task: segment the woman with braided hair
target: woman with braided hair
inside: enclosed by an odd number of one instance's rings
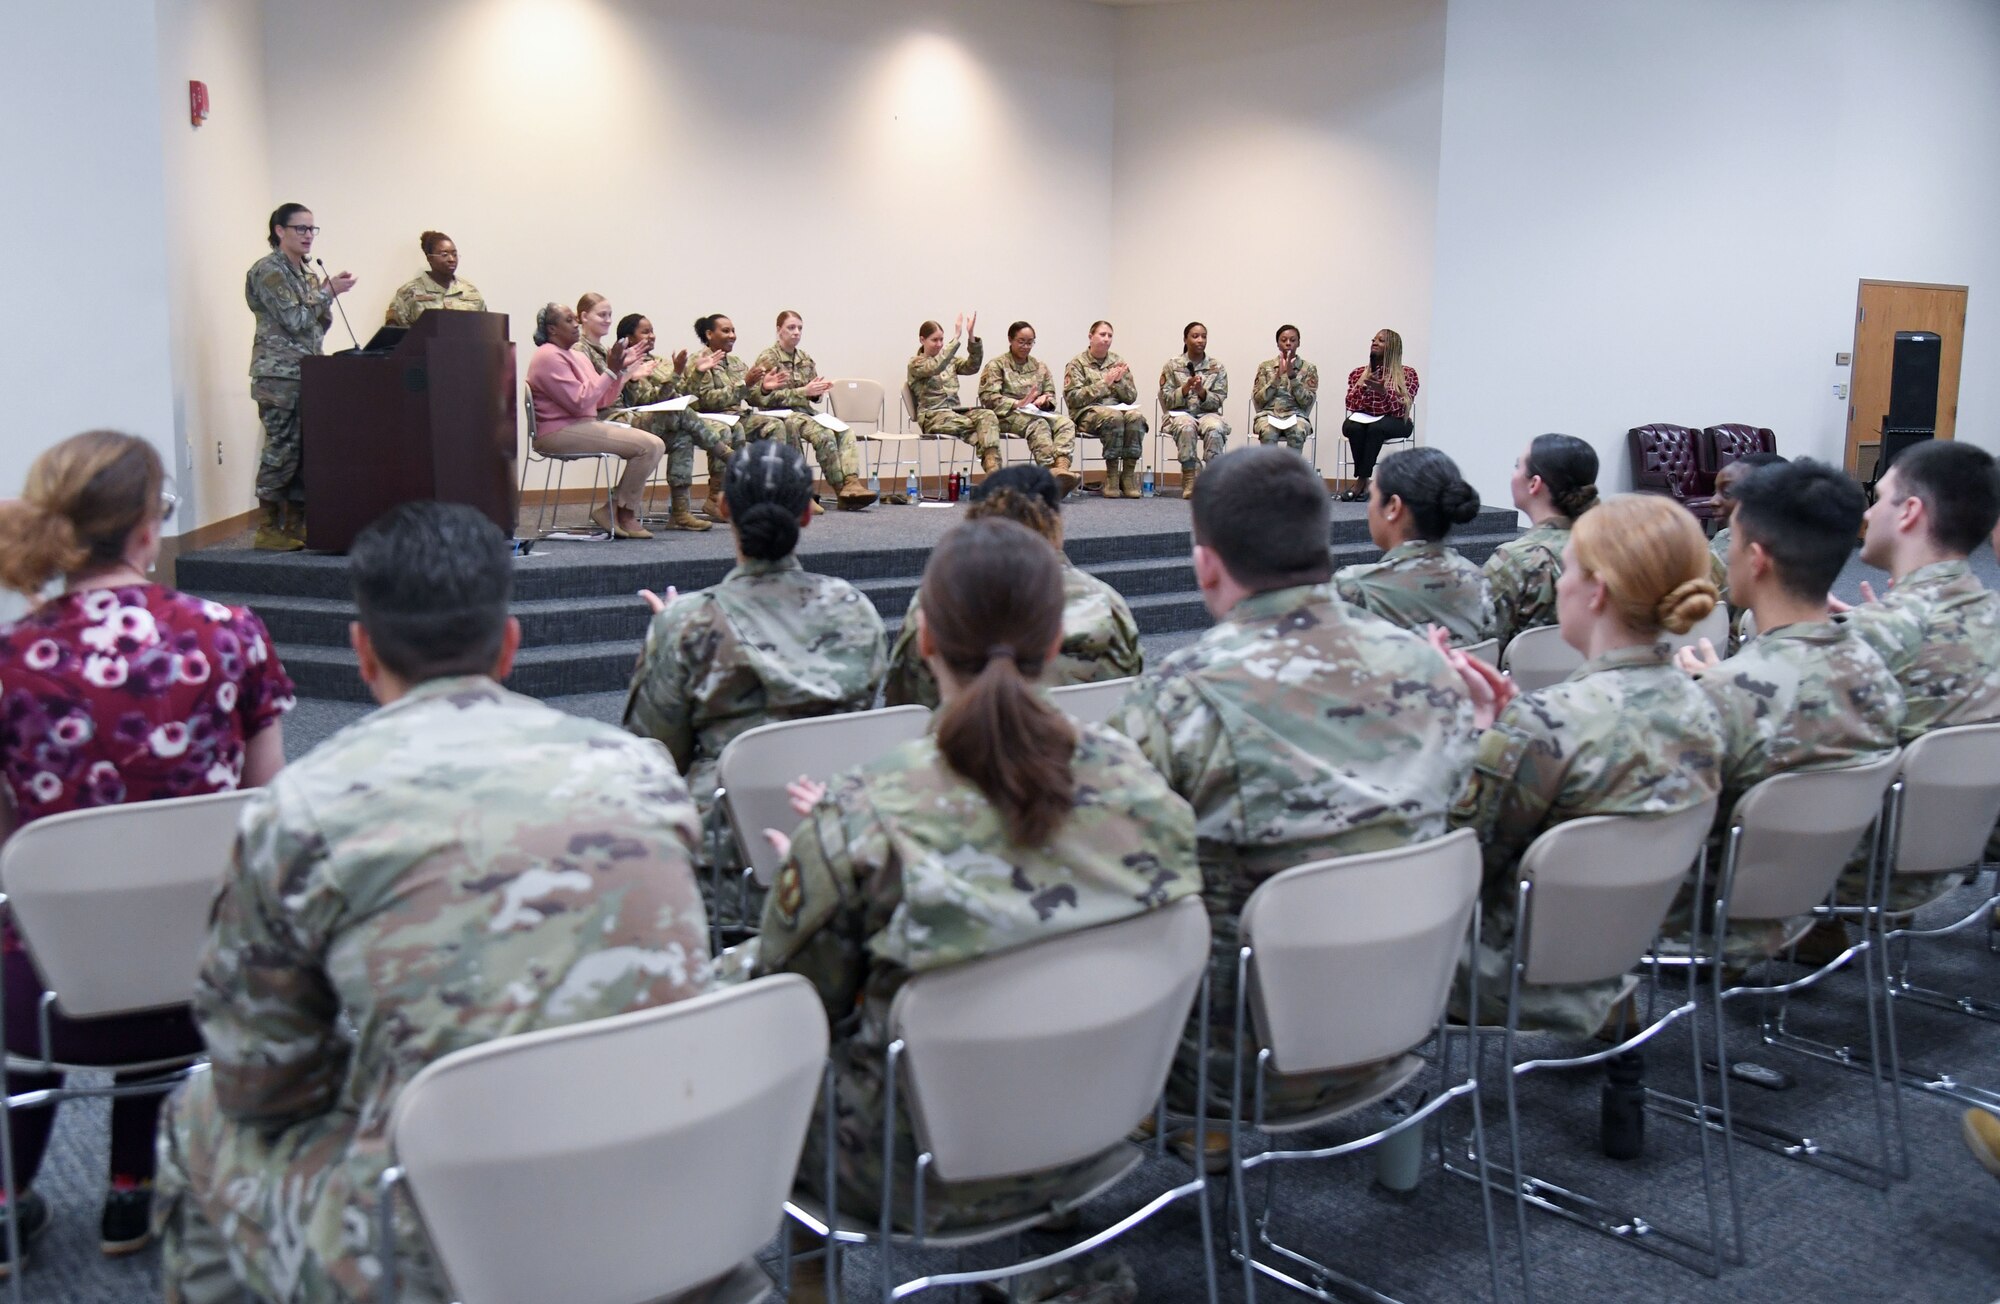
[[[1002,518],[1022,524],[1050,543],[1060,560],[1064,601],[1061,646],[1043,679],[1046,688],[1137,676],[1144,667],[1136,622],[1124,598],[1110,585],[1071,564],[1062,552],[1064,534],[1060,511],[1061,491],[1050,470],[1031,464],[1018,464],[991,473],[973,491],[967,519]],[[938,686],[917,646],[921,591],[913,596],[891,652],[885,695],[886,705],[919,704],[935,709],[939,703]]]
[[[683,596],[644,594],[655,612],[624,708],[625,728],[666,744],[705,817],[715,796],[715,766],[726,743],[749,728],[766,723],[866,709],[872,705],[886,668],[884,626],[869,599],[845,580],[806,571],[794,553],[801,532],[811,521],[813,476],[799,450],[765,439],[746,445],[729,458],[718,499],[735,539],[737,564],[716,586]]]

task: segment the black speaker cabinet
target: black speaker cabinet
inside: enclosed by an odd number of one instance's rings
[[[1934,332],[1899,331],[1895,334],[1890,390],[1889,409],[1884,429],[1902,432],[1935,431],[1942,346],[1941,336]]]

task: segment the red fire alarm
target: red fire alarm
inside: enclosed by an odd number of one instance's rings
[[[189,93],[191,124],[198,128],[210,115],[210,104],[208,90],[204,82],[192,79],[189,83]]]

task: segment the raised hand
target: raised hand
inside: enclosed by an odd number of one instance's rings
[[[1107,382],[1115,384],[1122,380],[1129,371],[1127,363],[1120,362],[1107,370],[1106,375]]]
[[[805,386],[805,391],[808,396],[816,398],[830,391],[833,383],[831,379],[824,377],[817,377]]]
[[[965,324],[965,315],[961,312],[955,319],[953,331],[953,339],[958,340],[963,336]]]
[[[976,337],[976,331],[977,313],[976,310],[966,316],[966,333],[968,337]]]
[[[1473,706],[1475,727],[1482,729],[1489,728],[1517,693],[1513,682],[1494,667],[1451,646],[1448,633],[1439,626],[1431,625],[1425,631],[1426,638],[1443,656],[1460,677]]]
[[[801,776],[787,784],[788,801],[793,811],[801,817],[807,816],[825,796],[827,791],[826,784]]]
[[[1277,370],[1279,376],[1289,378],[1293,373],[1293,355],[1281,353]]]
[[[1698,674],[1719,664],[1721,660],[1711,640],[1703,636],[1695,646],[1684,646],[1677,651],[1675,658],[1676,664],[1683,670],[1691,674]]]
[[[722,360],[724,356],[719,350],[705,350],[698,358],[695,365],[697,371],[706,372],[713,370]]]
[[[689,354],[687,350],[683,348],[672,355],[672,366],[676,373],[680,372],[685,370]]]
[[[665,607],[677,598],[678,594],[675,587],[669,586],[663,596],[655,593],[649,589],[642,589],[638,591],[638,595],[649,607],[653,614],[657,614],[663,611]]]
[[[333,275],[327,280],[333,294],[338,297],[354,287],[358,278],[352,273],[344,270]]]
[[[784,369],[777,369],[763,376],[761,382],[762,389],[768,393],[784,387],[790,380],[790,372]]]
[[[628,340],[621,338],[615,340],[607,351],[606,357],[608,369],[615,372],[627,370]]]

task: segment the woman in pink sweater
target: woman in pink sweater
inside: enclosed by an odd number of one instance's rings
[[[547,454],[612,452],[627,463],[614,491],[615,517],[608,516],[604,504],[593,508],[590,520],[619,538],[651,538],[637,517],[644,487],[665,451],[661,438],[626,425],[599,420],[598,410],[615,402],[625,382],[652,367],[653,360],[642,356],[625,357],[624,341],[615,342],[608,354],[610,370],[600,375],[590,360],[574,350],[581,333],[575,311],[564,305],[550,302],[536,315],[535,350],[526,375],[535,413],[534,451]]]

